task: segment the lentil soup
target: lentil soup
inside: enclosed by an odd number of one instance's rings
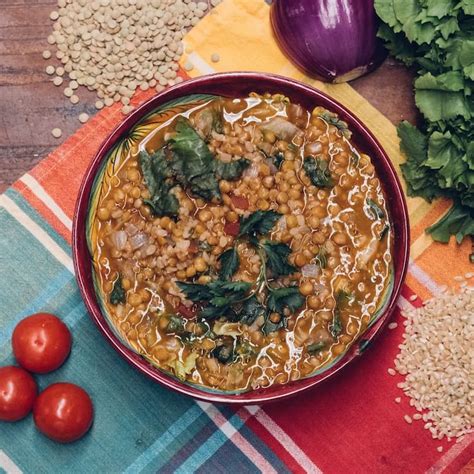
[[[378,317],[388,299],[393,274],[391,256],[392,234],[384,193],[370,157],[356,150],[346,123],[321,106],[309,111],[280,95],[253,95],[237,99],[195,94],[169,104],[144,118],[111,153],[95,183],[90,207],[87,237],[93,261],[96,291],[109,322],[121,339],[152,364],[186,382],[209,390],[240,392],[285,383],[319,373],[332,366]]]

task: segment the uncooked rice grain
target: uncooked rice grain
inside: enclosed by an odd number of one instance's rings
[[[429,429],[434,439],[441,439],[445,437],[459,437],[471,432],[474,418],[474,382],[472,370],[472,362],[474,355],[474,289],[464,286],[458,294],[446,293],[425,302],[424,307],[410,310],[402,313],[406,320],[405,337],[395,361],[395,366],[399,373],[406,376],[405,381],[397,384],[410,398],[411,404],[419,411],[424,410],[425,428]]]

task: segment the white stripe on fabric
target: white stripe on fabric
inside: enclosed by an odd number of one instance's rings
[[[205,74],[211,74],[216,72],[214,68],[213,68],[207,63],[195,52],[194,52],[188,55],[188,59],[186,62],[190,61],[189,62],[194,65],[195,68],[199,70],[200,73]]]
[[[458,442],[453,444],[452,446],[430,469],[426,471],[426,474],[437,474],[443,471],[469,446],[474,442],[474,433],[470,433],[472,434],[465,435],[463,439]]]
[[[322,472],[288,435],[276,422],[261,409],[259,409],[254,415],[256,420],[265,427],[268,432],[272,435],[303,469],[307,473],[315,473],[320,474]]]
[[[73,263],[71,258],[50,236],[23,211],[8,197],[5,194],[0,196],[0,206],[2,207],[35,237],[54,257],[72,273],[74,273]]]
[[[266,458],[254,448],[251,444],[235,427],[230,420],[226,419],[222,413],[213,405],[206,402],[197,401],[197,403],[226,437],[259,469],[262,473],[268,474],[272,474],[277,472]],[[248,416],[237,413],[244,424]],[[249,417],[252,415],[247,409]]]
[[[7,474],[22,474],[22,471],[16,465],[6,454],[3,450],[0,450],[0,468],[4,470]]]
[[[35,178],[28,174],[24,174],[20,179],[23,183],[27,185],[35,195],[36,197],[42,201],[65,226],[69,231],[72,229],[72,222],[71,220],[58,205]]]
[[[442,293],[439,287],[426,272],[420,268],[417,264],[411,261],[409,265],[409,270],[415,278],[429,290],[433,295],[438,295]]]

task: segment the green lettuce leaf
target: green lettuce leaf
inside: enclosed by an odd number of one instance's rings
[[[474,236],[474,213],[473,209],[457,204],[453,204],[449,211],[435,224],[427,228],[426,232],[431,235],[434,240],[445,243],[449,241],[451,235],[455,235],[458,243],[461,243],[465,236]]]
[[[400,147],[407,160],[400,166],[407,185],[407,191],[410,196],[420,196],[429,201],[437,197],[447,197],[454,200],[453,207],[442,219],[427,230],[435,240],[447,242],[450,235],[455,235],[459,243],[465,236],[473,235],[472,215],[474,208],[474,52],[474,2],[470,0],[375,0],[375,9],[382,22],[378,34],[385,42],[391,54],[405,63],[416,68],[417,76],[415,83],[415,102],[424,119],[417,128],[405,122],[400,123],[397,130],[400,138]]]
[[[420,196],[430,202],[436,197],[441,196],[441,191],[438,185],[435,173],[423,164],[427,158],[427,140],[426,136],[410,123],[404,121],[399,124],[397,131],[401,141],[400,144],[401,151],[406,155],[406,162],[401,165],[401,169],[407,185],[407,192],[409,196]]]

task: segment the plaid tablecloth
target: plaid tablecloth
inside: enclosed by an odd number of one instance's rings
[[[92,431],[80,441],[70,445],[58,445],[36,432],[31,416],[18,423],[0,425],[0,473],[92,472],[259,472],[400,473],[473,471],[474,436],[468,436],[458,443],[433,440],[421,422],[406,424],[402,415],[414,413],[397,385],[401,378],[388,375],[401,340],[402,325],[399,313],[394,316],[399,328],[386,331],[362,359],[319,388],[291,400],[261,407],[232,408],[202,403],[173,393],[151,382],[122,361],[101,336],[88,316],[75,283],[70,249],[71,225],[77,191],[85,169],[103,139],[123,117],[117,104],[99,113],[46,159],[12,186],[0,199],[0,365],[13,363],[10,342],[11,330],[21,318],[33,312],[48,311],[59,315],[72,330],[74,340],[71,357],[59,371],[37,378],[41,388],[55,381],[70,381],[86,387],[94,400],[96,415]],[[191,61],[196,67],[188,73],[193,76],[216,71],[251,70],[274,72],[308,82],[330,94],[357,114],[377,136],[395,163],[400,161],[396,133],[392,124],[347,84],[329,86],[302,76],[281,54],[272,38],[268,18],[268,7],[262,0],[226,0],[184,38],[190,54],[182,62]],[[463,246],[433,244],[423,233],[424,228],[439,217],[449,205],[443,201],[431,206],[418,199],[408,199],[412,230],[411,267],[399,306],[420,305],[422,299],[437,293],[440,285],[451,284],[454,274],[469,272],[467,243]],[[137,104],[150,96],[152,92],[139,92],[132,103]],[[210,61],[212,53],[218,53],[221,59],[217,64]],[[413,294],[420,296],[415,302],[408,302]],[[403,397],[400,404],[394,403],[396,397]]]

